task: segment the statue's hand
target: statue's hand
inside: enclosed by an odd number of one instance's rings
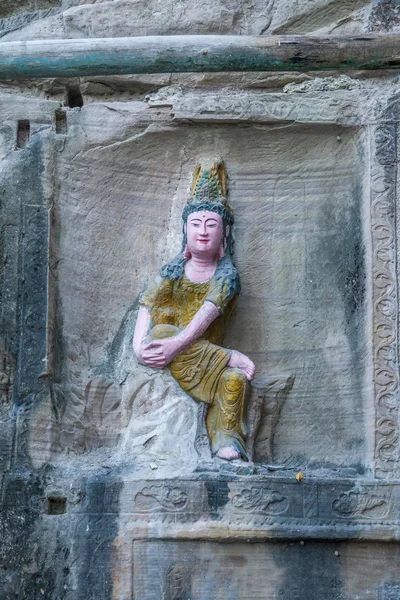
[[[175,337],[163,338],[165,339],[155,340],[142,346],[141,358],[143,362],[139,359],[140,363],[151,367],[161,369],[168,365],[182,350],[182,341]]]
[[[147,364],[146,360],[143,356],[144,347],[143,344],[139,346],[141,347],[135,347],[134,350],[136,356],[139,364],[146,366],[147,366]]]

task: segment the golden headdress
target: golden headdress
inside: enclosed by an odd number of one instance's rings
[[[210,161],[203,161],[198,164],[194,172],[191,190],[191,195],[183,211],[182,216],[185,222],[189,215],[194,212],[205,210],[215,212],[221,215],[224,222],[228,225],[232,225],[234,221],[233,213],[232,209],[227,200],[228,191],[227,184],[227,175],[225,167],[221,159]]]

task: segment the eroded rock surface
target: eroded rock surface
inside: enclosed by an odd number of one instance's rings
[[[124,600],[265,598],[277,600],[364,599],[397,600],[399,596],[398,543],[400,504],[398,434],[397,293],[396,214],[397,124],[399,120],[398,73],[273,73],[173,74],[2,82],[0,98],[0,540],[0,587],[2,600]],[[224,343],[250,355],[267,384],[264,411],[253,401],[249,415],[260,424],[250,435],[255,463],[210,462],[200,468],[196,445],[198,407],[165,372],[156,372],[137,365],[131,343],[140,292],[164,262],[174,255],[181,242],[180,218],[194,166],[202,156],[223,156],[230,176],[230,198],[236,214],[235,258],[244,287]],[[28,39],[212,33],[265,35],[281,33],[356,34],[399,31],[399,4],[393,0],[364,1],[326,0],[159,2],[154,1],[4,0],[0,8],[0,42]]]
[[[265,3],[258,0],[235,1],[222,0],[211,2],[207,0],[194,4],[188,0],[177,2],[170,0],[161,4],[155,0],[149,2],[140,0],[120,0],[92,2],[81,0],[25,0],[18,3],[8,0],[0,8],[0,33],[4,40],[56,38],[113,37],[140,35],[229,34],[250,35],[279,34],[331,33],[338,34],[380,31],[399,31],[399,9],[396,0],[359,0],[351,2],[347,0],[269,0]]]

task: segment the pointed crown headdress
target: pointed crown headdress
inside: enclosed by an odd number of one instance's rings
[[[227,175],[225,167],[221,159],[212,161],[203,161],[195,168],[191,190],[191,195],[182,213],[182,218],[186,222],[189,215],[194,212],[203,211],[211,211],[220,214],[225,224],[231,226],[234,221],[233,211],[227,200],[228,191],[227,184]]]

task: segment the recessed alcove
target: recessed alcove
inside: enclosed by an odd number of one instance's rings
[[[193,169],[199,158],[222,156],[229,174],[230,200],[235,212],[235,258],[242,282],[242,292],[226,336],[226,345],[251,355],[260,374],[293,373],[296,381],[282,412],[275,436],[274,459],[279,462],[337,469],[344,465],[362,473],[371,466],[372,429],[369,421],[373,407],[368,309],[369,280],[368,235],[362,227],[367,217],[368,164],[364,129],[331,125],[303,125],[291,123],[270,125],[183,125],[167,130],[153,131],[114,143],[89,144],[68,166],[69,178],[62,181],[59,210],[60,226],[60,246],[59,285],[66,345],[78,342],[82,352],[91,356],[87,369],[121,370],[121,328],[129,308],[133,307],[149,278],[179,250],[181,241],[181,211],[186,201]],[[108,441],[119,434],[111,422],[107,430]],[[87,121],[88,132],[97,135],[95,122]],[[125,357],[124,370],[134,368]],[[78,360],[85,369],[84,355]]]
[[[68,130],[67,117],[66,111],[61,109],[59,109],[55,111],[55,128],[56,134],[60,135],[64,135],[67,134]]]
[[[30,121],[26,119],[22,120],[19,120],[17,124],[17,133],[16,148],[21,149],[25,147],[29,143],[30,137]]]
[[[67,501],[65,497],[59,496],[49,496],[47,500],[47,514],[52,515],[58,515],[65,514],[67,509]]]

